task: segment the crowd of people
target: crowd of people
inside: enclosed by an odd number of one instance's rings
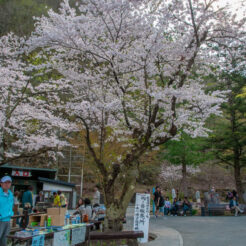
[[[39,203],[44,201],[44,195],[42,191],[40,191],[35,200],[33,194],[31,185],[21,196],[20,192],[16,191],[15,190],[14,195],[11,190],[12,180],[10,176],[3,176],[0,181],[1,185],[0,190],[0,246],[6,246],[7,244],[6,238],[9,233],[10,229],[10,224],[11,218],[14,214],[13,209],[15,205],[19,206],[31,212],[35,210],[34,207]],[[88,198],[82,199],[81,197],[78,201],[75,214],[76,213],[82,214],[83,219],[92,220],[90,219],[99,220],[104,220],[105,214],[105,207],[100,205],[100,193],[97,185],[94,189],[93,199],[92,201]],[[68,203],[65,195],[61,191],[53,192],[53,207],[67,207]]]
[[[189,213],[192,214],[192,205],[189,201],[187,197],[184,197],[184,200],[178,199],[177,197],[173,197],[173,201],[172,202],[170,201],[168,196],[164,197],[162,193],[161,188],[158,186],[157,186],[153,195],[153,199],[155,208],[155,215],[157,218],[160,214],[164,216],[167,215],[177,216],[178,214],[186,216],[187,212],[191,212]]]
[[[160,187],[156,185],[155,191],[153,194],[153,204],[155,216],[162,215],[164,216],[169,214],[173,216],[181,215],[186,216],[187,212],[192,216],[192,204],[186,196],[182,201],[179,197],[178,190],[172,189],[172,203],[167,195],[165,198],[163,194]],[[219,195],[220,194],[216,193],[214,186],[209,191],[204,193],[204,199],[200,199],[200,192],[196,191],[195,195],[196,203],[199,207],[205,207],[209,204],[219,204],[220,202]],[[226,200],[229,200],[229,205],[226,206],[228,209],[235,212],[235,216],[238,216],[238,213],[244,213],[244,209],[240,208],[239,203],[239,198],[236,189],[232,191],[228,191],[226,198]]]
[[[92,203],[89,198],[82,199],[84,198],[79,198],[74,215],[79,214],[83,216],[83,221],[96,220],[100,221],[104,220],[105,214],[105,210],[106,210],[104,206],[100,205],[100,194],[99,190],[97,186],[95,186],[94,191]]]

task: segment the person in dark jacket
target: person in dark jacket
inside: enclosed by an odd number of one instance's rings
[[[159,204],[161,196],[161,190],[159,186],[156,186],[156,187],[155,191],[153,195],[154,195],[155,212],[155,214],[156,218],[157,218],[159,210]]]
[[[171,214],[177,216],[179,207],[178,203],[177,198],[174,198],[171,209]]]
[[[186,212],[189,211],[190,211],[191,214],[192,210],[192,206],[187,197],[185,197],[182,206],[183,204],[183,210],[184,216],[186,216]]]
[[[35,205],[37,205],[37,203],[42,202],[44,202],[44,196],[42,191],[40,191],[38,196],[36,198]]]
[[[239,215],[238,214],[238,212],[243,213],[244,211],[240,209],[239,204],[238,204],[236,196],[234,196],[232,200],[231,198],[229,205],[231,210],[235,210],[235,216]]]

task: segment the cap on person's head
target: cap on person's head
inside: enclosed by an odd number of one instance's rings
[[[12,182],[12,180],[10,176],[4,176],[3,178],[2,176],[1,182],[4,183],[8,181]]]

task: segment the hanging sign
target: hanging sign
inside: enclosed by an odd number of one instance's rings
[[[72,229],[72,240],[71,245],[75,245],[85,242],[86,228],[86,226],[82,226],[77,228]]]
[[[64,230],[66,231],[62,231],[54,233],[54,235],[53,246],[70,246],[70,230]]]
[[[150,194],[143,194],[137,193],[136,196],[135,210],[134,217],[134,221],[133,230],[136,231],[143,231],[144,233],[144,238],[141,238],[137,240],[141,243],[145,243],[148,242],[149,225],[150,211]]]
[[[45,236],[43,235],[39,235],[32,238],[32,246],[44,246]]]
[[[12,170],[12,174],[11,175],[15,177],[31,177],[32,176],[30,171],[15,170]]]

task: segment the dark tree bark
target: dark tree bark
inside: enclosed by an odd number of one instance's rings
[[[183,188],[184,196],[187,197],[188,195],[187,179],[187,166],[185,162],[186,161],[183,161],[182,166],[182,178]]]
[[[238,151],[234,151],[234,176],[236,188],[238,195],[240,203],[241,202],[243,202],[243,190],[241,176],[241,168],[239,159],[239,155]]]

